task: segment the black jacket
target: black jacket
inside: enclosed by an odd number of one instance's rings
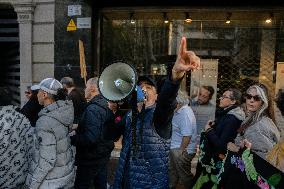
[[[108,162],[112,149],[113,151],[114,145],[113,140],[104,140],[103,133],[107,124],[114,124],[114,116],[112,112],[108,107],[107,101],[100,95],[93,98],[87,105],[85,109],[79,122],[78,128],[75,135],[71,137],[71,141],[72,145],[76,146],[76,163],[84,165],[103,165]]]
[[[37,97],[36,96],[31,98],[30,98],[28,102],[21,108],[19,112],[26,116],[29,120],[31,124],[31,126],[35,127],[36,123],[36,121],[37,121],[39,117],[38,114],[43,107],[43,106],[39,104]]]
[[[245,118],[245,114],[241,108],[237,106],[232,106],[225,110],[220,110],[216,112],[216,117],[215,124],[213,127],[213,129],[208,132],[206,132],[206,136],[208,139],[208,141],[211,145],[213,151],[217,154],[221,153],[225,154],[227,147],[227,143],[229,142],[233,142],[237,135],[237,131],[240,126],[242,122]]]
[[[234,106],[228,107],[230,108],[220,110],[216,112],[216,116],[215,123],[210,130],[201,133],[200,145],[201,151],[199,161],[196,169],[196,173],[192,182],[192,187],[196,184],[200,184],[200,179],[202,176],[201,174],[205,175],[209,175],[210,179],[210,174],[217,175],[221,169],[220,165],[222,164],[222,160],[219,155],[221,154],[226,155],[227,142],[233,142],[237,134],[237,130],[240,126],[245,117],[245,114],[240,107]],[[213,183],[209,178],[209,182],[204,182],[200,188],[204,189],[207,188],[212,188]],[[207,169],[203,164],[214,168]]]
[[[74,123],[78,123],[82,114],[84,110],[84,106],[86,105],[86,102],[84,97],[83,94],[81,94],[79,90],[75,88],[75,89],[72,90],[69,94],[67,98],[68,100],[72,100],[74,109]]]

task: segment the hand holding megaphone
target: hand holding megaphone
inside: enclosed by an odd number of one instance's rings
[[[181,79],[186,71],[199,69],[200,65],[200,58],[196,56],[194,52],[190,51],[187,51],[186,37],[182,37],[178,54],[176,61],[172,70],[172,79],[175,81]]]

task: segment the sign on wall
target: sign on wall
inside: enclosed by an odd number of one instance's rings
[[[81,15],[81,7],[83,6],[79,5],[68,5],[68,16],[72,16]]]
[[[67,26],[67,31],[76,31],[77,29],[76,25],[73,19],[72,18]]]
[[[91,28],[91,17],[85,17],[83,18],[77,18],[77,28]]]

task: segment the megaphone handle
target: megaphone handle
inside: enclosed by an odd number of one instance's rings
[[[136,141],[137,137],[136,132],[137,127],[136,123],[137,125],[137,117],[138,113],[137,106],[137,94],[136,90],[133,90],[132,94],[131,95],[131,100],[132,116],[131,128],[132,134],[132,147],[131,145],[134,155],[136,155],[137,149],[137,139]]]

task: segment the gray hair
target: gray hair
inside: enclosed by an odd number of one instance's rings
[[[245,124],[251,125],[258,121],[261,117],[267,113],[267,109],[269,105],[268,95],[268,91],[266,87],[264,85],[260,84],[255,84],[257,85],[253,85],[248,88],[247,93],[252,89],[255,89],[257,93],[257,94],[261,99],[263,103],[261,107],[254,113],[249,115],[243,123],[243,125],[247,125]]]
[[[90,78],[87,82],[88,83],[92,86],[96,87],[97,89],[98,85],[98,77],[92,77],[94,78]]]
[[[65,85],[69,88],[74,86],[74,82],[72,78],[70,77],[63,77],[60,82],[62,85]]]
[[[176,98],[178,104],[184,105],[188,105],[189,103],[189,98],[186,92],[184,91],[179,90],[178,93],[177,97]]]
[[[261,99],[262,103],[262,104],[260,108],[255,112],[251,113],[249,113],[245,120],[243,122],[241,126],[238,130],[239,133],[244,132],[245,128],[246,129],[260,120],[264,115],[268,115],[268,111],[267,110],[269,105],[268,94],[268,90],[266,86],[262,84],[257,84],[250,86],[247,91],[247,94],[250,90],[255,89],[257,94]]]

